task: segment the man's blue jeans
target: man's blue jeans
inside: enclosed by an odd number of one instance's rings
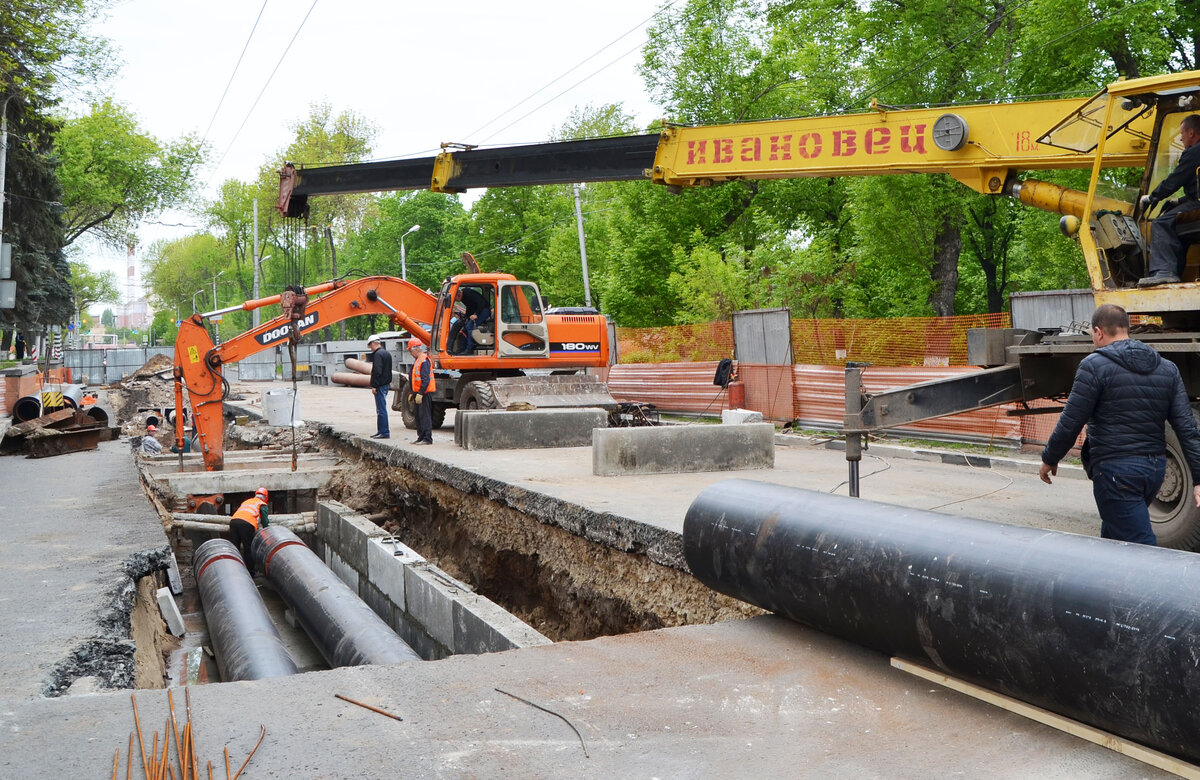
[[[1156,545],[1156,539],[1151,526],[1148,508],[1162,484],[1165,472],[1165,456],[1131,456],[1104,460],[1096,463],[1092,470],[1093,492],[1102,521],[1101,534],[1103,538]]]
[[[388,410],[386,401],[389,388],[388,386],[374,388],[374,395],[377,417],[377,433],[382,436],[390,436]]]

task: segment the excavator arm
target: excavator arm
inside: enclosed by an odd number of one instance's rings
[[[174,371],[176,386],[176,438],[181,449],[183,438],[183,389],[188,391],[197,440],[207,471],[223,470],[224,419],[222,402],[227,394],[228,384],[223,375],[223,366],[316,330],[356,316],[382,315],[428,344],[431,336],[418,322],[433,322],[436,309],[436,297],[410,283],[391,277],[370,277],[356,280],[331,282],[305,289],[306,296],[319,296],[219,345],[214,344],[205,326],[205,317],[240,309],[248,310],[286,301],[281,294],[204,315],[196,314],[182,322],[175,344]]]

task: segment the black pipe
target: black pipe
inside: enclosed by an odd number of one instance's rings
[[[252,551],[258,566],[295,613],[299,621],[331,667],[396,663],[421,659],[419,655],[408,645],[346,585],[289,529],[278,526],[271,526],[257,531],[252,544]]]
[[[223,681],[231,681],[276,678],[295,674],[299,671],[287,650],[236,547],[228,540],[216,538],[203,543],[194,553],[193,568],[201,601]]]
[[[683,530],[685,557],[693,574],[713,589],[886,654],[921,663],[1126,738],[1193,761],[1200,758],[1200,556],[1191,553],[982,521],[745,480],[729,480],[706,489],[689,507]]]

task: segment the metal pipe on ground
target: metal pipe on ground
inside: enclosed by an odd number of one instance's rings
[[[193,564],[199,595],[223,680],[228,681],[265,679],[289,676],[298,672],[236,547],[225,539],[211,539],[196,549]]]
[[[253,540],[252,549],[257,565],[294,612],[307,633],[331,667],[396,663],[421,659],[419,655],[408,645],[313,553],[296,535],[286,528],[271,526],[258,531]]]
[[[346,386],[357,387],[370,387],[370,376],[354,372],[334,372],[330,378],[333,383]]]
[[[1200,556],[1191,553],[976,520],[735,478],[710,487],[693,500],[682,529],[685,557],[694,576],[715,590],[888,655],[920,663],[1128,739],[1192,761],[1200,760],[1200,709],[1195,706],[1200,694],[1200,614],[1195,597],[1200,591]]]
[[[345,367],[356,373],[370,375],[373,369],[373,364],[369,361],[348,357],[343,360]]]
[[[14,423],[21,423],[36,419],[42,416],[42,404],[40,395],[28,395],[20,398],[15,402],[11,413]]]

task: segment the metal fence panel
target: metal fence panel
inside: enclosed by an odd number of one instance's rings
[[[1010,293],[1012,327],[1034,330],[1042,328],[1066,328],[1073,322],[1089,323],[1095,307],[1094,297],[1091,290],[1057,290],[1053,291]]]
[[[749,363],[765,365],[793,365],[790,310],[786,308],[737,311],[733,316],[733,332],[736,356],[739,363]]]

